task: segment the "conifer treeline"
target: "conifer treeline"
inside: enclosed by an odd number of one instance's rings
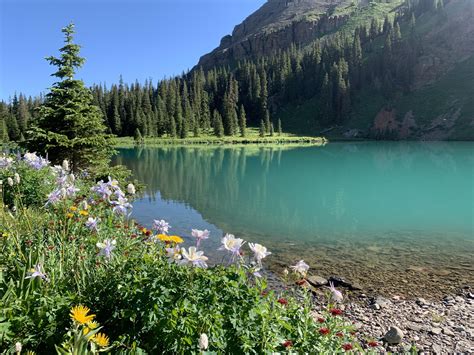
[[[394,17],[387,17],[383,23],[374,18],[370,25],[357,28],[352,37],[341,33],[325,41],[316,41],[308,48],[298,48],[293,46],[270,57],[243,61],[232,67],[220,67],[204,72],[200,67],[179,77],[162,80],[155,86],[152,82],[125,84],[122,80],[108,88],[97,84],[91,88],[95,104],[101,108],[109,132],[121,136],[147,136],[156,137],[167,136],[184,138],[189,135],[214,134],[218,136],[229,135],[245,135],[247,126],[260,127],[260,134],[272,134],[276,126],[281,133],[282,122],[278,119],[280,109],[288,104],[299,104],[311,99],[316,99],[318,109],[314,113],[314,120],[321,126],[340,124],[350,116],[353,98],[360,90],[370,86],[381,89],[387,99],[399,91],[409,91],[414,78],[414,68],[420,48],[415,30],[417,17],[428,11],[443,11],[443,0],[406,0],[404,6],[400,7]],[[0,103],[0,137],[12,140],[22,140],[30,123],[34,121],[42,98],[26,99],[23,95],[15,96],[10,104]]]

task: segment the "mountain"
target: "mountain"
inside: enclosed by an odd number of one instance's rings
[[[305,96],[294,99],[282,99],[279,90],[269,89],[268,102],[272,115],[281,119],[286,130],[324,135],[336,138],[354,138],[359,137],[401,139],[440,140],[449,139],[474,140],[474,0],[388,0],[382,1],[352,0],[269,0],[258,10],[236,26],[232,34],[224,37],[216,49],[202,57],[197,65],[206,71],[221,67],[238,68],[244,62],[258,63],[262,61],[270,62],[284,51],[297,51],[301,57],[316,45],[323,47],[334,46],[334,42],[347,42],[349,50],[355,36],[360,36],[362,55],[361,74],[363,78],[361,83],[353,83],[351,53],[342,56],[349,66],[349,75],[346,84],[350,93],[350,108],[342,113],[341,119],[324,119],[321,115],[325,105],[321,90],[316,90],[312,97]],[[326,63],[321,64],[331,80],[331,65],[340,61],[342,55],[327,56]],[[400,39],[387,44],[387,36],[394,36],[395,31],[400,31]],[[324,77],[320,75],[314,85],[321,85]],[[303,65],[303,80],[309,71]],[[389,35],[386,25],[391,28],[398,27]],[[269,87],[274,84],[269,77]]]

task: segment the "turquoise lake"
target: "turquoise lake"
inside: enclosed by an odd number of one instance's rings
[[[218,260],[218,254],[213,253],[223,233],[232,233],[249,241],[263,243],[274,253],[268,260],[268,267],[276,272],[302,258],[309,263],[313,272],[324,276],[339,275],[382,293],[415,295],[425,293],[436,295],[456,287],[473,284],[474,264],[474,144],[470,142],[336,142],[320,147],[313,146],[293,148],[281,147],[169,147],[122,149],[114,161],[129,167],[146,187],[144,196],[135,201],[132,217],[145,225],[151,225],[153,219],[167,219],[172,226],[171,233],[189,237],[191,228],[209,229],[212,237],[204,247]]]

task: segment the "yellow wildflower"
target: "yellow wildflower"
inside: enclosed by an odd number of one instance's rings
[[[87,327],[89,327],[91,329],[96,329],[99,325],[99,323],[95,321],[92,321],[87,323]]]
[[[92,322],[95,317],[93,314],[89,315],[90,310],[87,306],[80,305],[73,307],[71,310],[70,316],[72,320],[77,322],[81,324],[86,324],[90,322]]]
[[[95,343],[101,347],[107,347],[109,344],[109,339],[105,334],[101,333],[97,333],[91,340]]]
[[[144,228],[140,231],[144,234],[148,233],[147,232],[147,229],[145,228]]]
[[[72,218],[73,216],[73,214],[72,213],[68,213],[66,214],[67,218]]]
[[[171,241],[169,236],[168,236],[164,234],[160,234],[156,236],[158,239],[164,242],[169,242]]]
[[[87,216],[90,214],[86,211],[84,210],[80,210],[82,211],[79,211],[79,214],[83,216]]]
[[[181,237],[177,236],[169,236],[170,241],[176,243],[176,244],[180,244],[184,242],[184,241]]]
[[[83,335],[87,335],[89,333],[90,329],[88,327],[84,327],[83,330]]]
[[[71,205],[70,210],[74,212],[75,211],[77,211],[77,207],[76,206],[72,206]]]

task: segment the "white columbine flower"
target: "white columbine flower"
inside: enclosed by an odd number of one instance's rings
[[[203,332],[200,336],[199,343],[199,348],[204,351],[208,349],[209,343],[208,336],[204,333]]]
[[[309,265],[307,264],[302,260],[300,260],[296,265],[292,266],[290,266],[293,271],[302,275],[303,277],[306,276],[307,272],[309,268]]]
[[[135,186],[131,183],[127,185],[127,191],[129,194],[134,195],[136,192]]]
[[[332,299],[336,302],[342,302],[343,300],[343,296],[341,292],[335,288],[333,282],[330,282],[330,291],[332,295]]]
[[[266,247],[263,246],[257,243],[249,243],[250,250],[251,249],[254,253],[254,257],[256,261],[260,263],[262,259],[271,254],[271,252],[268,252]]]
[[[206,268],[207,266],[206,262],[208,259],[207,257],[203,255],[205,253],[202,251],[197,251],[197,248],[193,246],[189,248],[188,252],[184,247],[182,250],[182,256],[183,258],[177,263],[182,264],[186,264],[191,263],[193,266]]]
[[[207,229],[203,230],[192,229],[192,236],[197,239],[196,244],[196,246],[199,247],[201,241],[209,238],[210,233]]]
[[[240,249],[245,243],[244,239],[239,238],[235,238],[235,236],[231,234],[226,234],[221,240],[222,246],[218,249],[221,250],[226,250],[232,253],[233,257],[240,255]]]
[[[182,259],[181,250],[179,246],[176,246],[172,248],[167,248],[165,249],[167,254],[168,260],[171,262],[177,262]]]

